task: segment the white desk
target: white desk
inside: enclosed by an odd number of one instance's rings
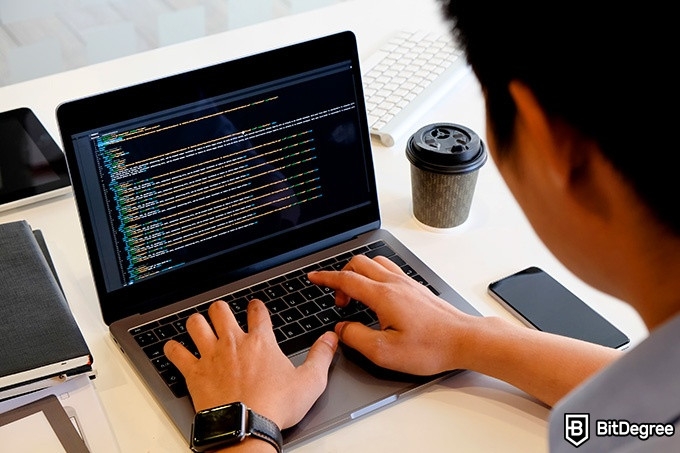
[[[583,284],[558,262],[536,237],[490,161],[481,170],[469,220],[450,234],[429,233],[418,226],[411,215],[409,173],[403,139],[390,149],[373,144],[384,227],[390,230],[484,314],[511,317],[485,292],[488,282],[533,264],[543,267],[627,333],[636,344],[647,332],[639,318],[629,307]],[[362,57],[381,46],[393,30],[409,26],[424,27],[439,22],[439,6],[432,0],[351,0],[331,7],[289,17],[36,80],[0,88],[0,107],[3,111],[22,106],[31,107],[59,142],[54,112],[57,105],[66,100],[218,62],[238,56],[348,28],[356,32]],[[425,450],[430,451],[470,451],[541,452],[547,450],[547,421],[549,410],[524,393],[501,382],[469,371],[432,387],[420,395],[407,399],[294,449],[298,452],[389,452]],[[34,227],[43,230],[66,295],[94,356],[98,375],[95,384],[123,452],[188,452],[184,442],[112,342],[100,314],[73,197],[68,196],[0,213],[0,223],[24,218]],[[483,103],[477,83],[471,75],[458,88],[420,120],[418,126],[441,121],[463,123],[483,136],[485,131]]]

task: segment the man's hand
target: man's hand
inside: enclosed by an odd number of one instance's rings
[[[355,349],[380,366],[412,374],[429,375],[457,368],[462,343],[473,317],[460,311],[436,296],[427,288],[404,274],[399,267],[387,258],[379,256],[372,260],[362,255],[353,258],[342,271],[322,271],[309,273],[309,279],[316,284],[336,289],[336,303],[340,306],[346,305],[350,299],[359,300],[373,310],[379,318],[380,330],[376,330],[355,322],[340,322],[335,329],[342,342]]]
[[[186,327],[200,354],[199,359],[177,342],[171,340],[163,347],[168,358],[184,376],[196,411],[202,410],[237,401],[243,402],[254,411],[271,419],[282,429],[292,426],[301,420],[326,387],[329,367],[337,347],[338,341],[336,334],[329,332],[321,336],[312,347],[305,362],[296,368],[281,351],[276,341],[267,309],[260,300],[252,300],[248,308],[248,333],[244,333],[239,326],[228,305],[222,301],[217,301],[210,306],[208,313],[214,327],[214,331],[202,315],[194,314],[187,321]]]

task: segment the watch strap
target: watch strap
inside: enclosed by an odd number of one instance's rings
[[[248,409],[248,433],[253,436],[268,442],[276,448],[277,452],[282,452],[283,446],[283,439],[282,434],[278,426],[271,420]]]

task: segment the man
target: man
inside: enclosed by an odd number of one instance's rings
[[[680,451],[680,434],[674,433],[680,413],[680,386],[675,384],[680,369],[680,224],[676,201],[667,198],[677,193],[676,172],[666,151],[674,145],[663,137],[670,129],[670,117],[658,103],[671,95],[675,79],[660,58],[674,41],[662,35],[671,28],[660,23],[671,11],[594,10],[586,3],[538,6],[531,3],[468,1],[445,1],[444,8],[485,94],[488,144],[496,165],[539,236],[559,259],[586,282],[631,304],[641,315],[651,333],[647,340],[625,354],[603,347],[523,328],[496,318],[477,318],[462,314],[404,275],[389,259],[355,257],[343,271],[311,273],[312,282],[336,289],[337,304],[344,305],[350,297],[363,301],[378,314],[382,330],[372,330],[355,323],[340,323],[316,342],[304,364],[296,370],[277,348],[266,308],[260,301],[252,301],[248,312],[249,334],[242,333],[225,303],[214,303],[209,312],[219,338],[215,337],[204,318],[195,314],[186,324],[203,358],[197,359],[176,343],[167,343],[166,353],[185,376],[197,411],[240,400],[284,429],[298,422],[324,389],[329,365],[340,339],[378,364],[415,374],[431,374],[450,369],[469,369],[503,379],[554,407],[550,423],[550,451],[574,448],[564,439],[566,414],[589,414],[592,420],[627,420],[636,435],[617,436],[625,425],[606,424],[579,448],[583,451]],[[270,444],[250,438],[232,449],[268,451]],[[658,57],[646,59],[632,51],[638,47]]]

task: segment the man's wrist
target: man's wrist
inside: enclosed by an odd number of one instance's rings
[[[222,449],[233,449],[237,446],[245,443],[253,438],[269,444],[276,452],[281,452],[283,447],[283,438],[279,426],[272,420],[251,410],[243,402],[235,402],[200,411],[195,415],[191,433],[190,444],[192,451],[201,452],[218,451]],[[265,451],[260,447],[250,447],[254,443],[248,442],[250,451]]]

